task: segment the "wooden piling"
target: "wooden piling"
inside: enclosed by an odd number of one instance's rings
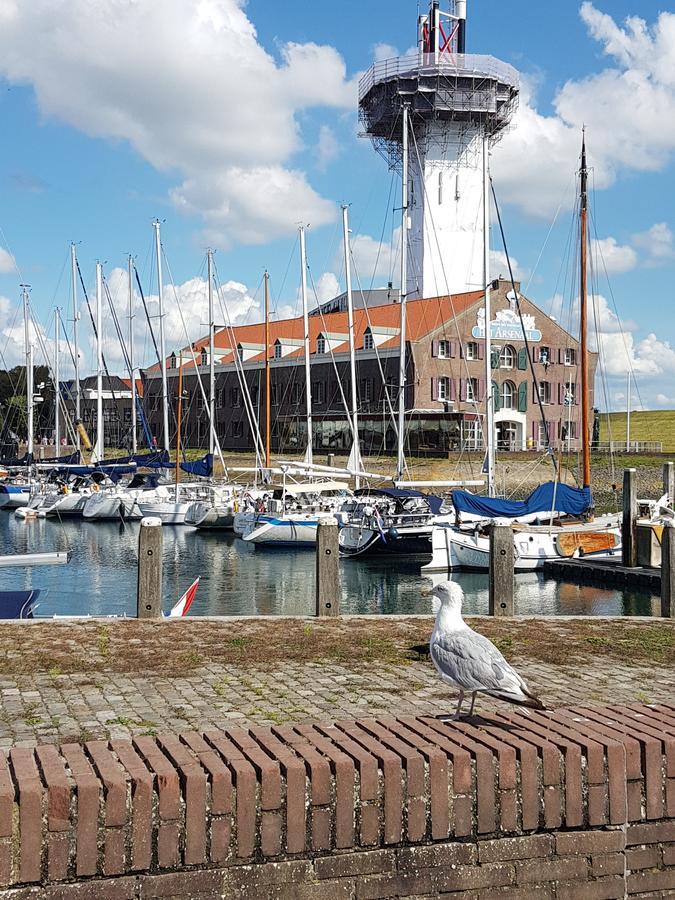
[[[339,616],[340,585],[339,564],[338,527],[336,519],[331,518],[320,521],[317,528],[316,557],[316,616]]]
[[[637,499],[636,468],[624,469],[623,486],[623,510],[622,533],[622,566],[634,568],[637,564]]]
[[[512,528],[508,525],[491,524],[490,529],[489,581],[489,614],[495,616],[512,616],[514,612],[514,540]]]
[[[675,528],[671,522],[667,522],[664,526],[662,535],[661,558],[661,617],[675,618]]]
[[[663,466],[663,493],[668,495],[668,505],[672,507],[673,503],[675,503],[675,467],[673,462],[666,462]]]
[[[327,453],[326,464],[329,467],[334,467],[335,454],[332,452]]]
[[[159,618],[162,614],[162,549],[163,541],[161,519],[154,517],[146,517],[140,522],[138,557],[137,618]]]

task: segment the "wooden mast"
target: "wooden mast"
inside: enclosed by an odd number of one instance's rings
[[[588,320],[587,271],[588,195],[587,189],[588,175],[586,156],[585,133],[582,139],[582,148],[580,178],[580,305],[581,403],[581,427],[582,447],[583,487],[590,487],[591,474],[590,469],[590,429],[589,425],[590,403],[590,391],[588,365]]]
[[[265,440],[265,466],[268,470],[271,465],[271,377],[269,347],[269,274],[265,269],[264,278],[265,325]]]
[[[181,437],[182,419],[182,391],[183,385],[182,352],[179,358],[178,388],[177,399],[177,425],[176,448],[175,479],[176,501],[178,501],[179,486],[180,468]]]

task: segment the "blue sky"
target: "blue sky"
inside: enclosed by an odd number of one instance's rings
[[[359,271],[363,284],[386,282],[388,257],[373,276],[373,261],[381,230],[391,237],[392,175],[367,140],[358,137],[354,78],[378,56],[402,53],[415,42],[417,3],[345,0],[339,5],[253,0],[243,6],[233,0],[146,0],[126,7],[107,0],[31,0],[30,5],[0,0],[0,110],[5,138],[0,146],[0,349],[10,363],[19,358],[15,320],[21,277],[32,284],[33,309],[48,330],[54,304],[68,305],[67,245],[75,239],[86,282],[92,285],[95,259],[104,261],[113,295],[122,303],[126,253],[134,253],[148,293],[152,295],[151,220],[163,219],[163,243],[191,339],[204,322],[204,249],[211,243],[232,317],[258,317],[260,274],[268,266],[280,315],[296,310],[299,275],[294,227],[300,219],[310,224],[307,256],[322,299],[340,283],[339,202],[349,202]],[[493,152],[493,173],[510,247],[531,299],[564,318],[575,297],[562,290],[581,122],[586,122],[595,185],[595,221],[611,283],[599,279],[597,309],[612,406],[623,407],[627,369],[631,367],[644,405],[675,407],[675,320],[669,314],[674,274],[675,14],[652,0],[537,3],[532,0],[469,0],[468,51],[493,54],[519,68],[524,80],[520,110],[513,130]],[[169,343],[185,343],[179,314],[168,310]],[[111,342],[107,354],[121,365]],[[542,252],[556,211],[558,219]]]

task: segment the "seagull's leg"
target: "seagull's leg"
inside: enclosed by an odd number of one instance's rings
[[[476,690],[475,692],[472,692],[472,696],[470,708],[469,713],[469,717],[473,716],[474,707],[477,694]]]
[[[464,696],[464,691],[460,689],[459,694],[458,700],[458,704],[454,716],[451,718],[454,720],[458,720],[461,716],[461,707],[463,702]]]

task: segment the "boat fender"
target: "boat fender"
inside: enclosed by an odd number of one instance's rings
[[[95,481],[92,485],[92,489],[95,493],[96,492],[100,491],[100,487]]]
[[[396,528],[392,527],[387,531],[387,536],[390,540],[394,541],[398,539],[398,532]]]

